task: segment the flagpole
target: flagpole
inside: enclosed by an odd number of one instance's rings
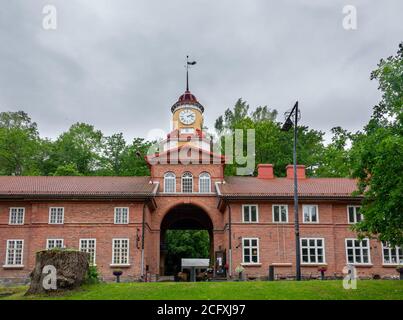
[[[189,91],[189,81],[188,76],[189,62],[188,60],[189,56],[187,56],[186,71],[186,91]]]

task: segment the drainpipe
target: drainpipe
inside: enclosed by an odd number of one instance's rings
[[[144,281],[145,280],[144,275],[144,256],[145,238],[145,219],[146,201],[143,205],[142,220],[142,230],[141,249],[141,277]]]
[[[229,239],[229,275],[230,279],[232,276],[232,243],[231,220],[231,207],[229,203],[228,206],[229,214],[228,221]]]

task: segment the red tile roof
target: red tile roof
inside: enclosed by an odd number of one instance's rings
[[[219,191],[223,197],[293,197],[293,179],[285,178],[261,179],[254,177],[225,177],[225,184],[218,184]],[[308,178],[298,180],[298,187],[299,195],[303,197],[326,197],[331,198],[336,197],[352,197],[351,193],[356,190],[356,180],[345,178]]]
[[[150,177],[78,177],[74,176],[64,177],[59,176],[55,177],[51,176],[0,176],[0,198],[28,196],[57,196],[108,197],[126,197],[150,196],[154,195],[156,188],[156,184],[150,184]]]

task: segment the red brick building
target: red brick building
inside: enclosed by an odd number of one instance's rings
[[[151,177],[0,177],[0,281],[26,279],[34,266],[35,252],[47,248],[60,247],[77,248],[91,253],[91,262],[96,265],[105,279],[111,279],[114,268],[123,269],[125,278],[135,280],[147,276],[163,275],[166,252],[164,237],[167,229],[207,229],[211,235],[211,263],[229,267],[228,274],[234,276],[236,267],[242,264],[248,277],[267,277],[269,266],[274,265],[277,278],[293,276],[295,271],[295,248],[293,206],[293,167],[287,167],[287,178],[274,177],[272,164],[258,165],[258,177],[224,177],[225,158],[210,151],[210,143],[202,131],[204,108],[190,92],[186,91],[172,107],[174,129],[161,144],[162,152],[147,157],[151,172]],[[306,178],[304,166],[298,166],[300,204],[299,209],[302,273],[304,277],[317,277],[319,266],[327,266],[327,276],[341,276],[343,267],[349,264],[355,265],[360,276],[370,277],[376,275],[383,277],[397,276],[394,266],[403,261],[401,248],[390,248],[372,239],[358,240],[349,227],[362,218],[358,211],[361,198],[351,196],[356,187],[355,180],[339,178]]]

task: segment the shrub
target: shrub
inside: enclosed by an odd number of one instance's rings
[[[97,268],[96,266],[89,266],[88,272],[87,274],[86,281],[84,281],[88,284],[93,284],[98,283],[100,282],[98,269]]]

